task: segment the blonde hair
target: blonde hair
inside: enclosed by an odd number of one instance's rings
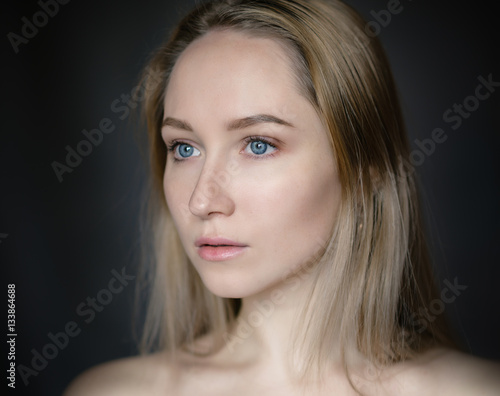
[[[223,334],[237,317],[240,300],[217,297],[207,290],[183,250],[164,199],[162,181],[167,152],[160,136],[163,113],[163,100],[173,66],[188,45],[208,32],[219,29],[229,29],[260,37],[275,39],[288,49],[303,94],[314,106],[327,127],[336,158],[342,189],[340,209],[332,237],[314,268],[315,285],[303,311],[307,325],[297,337],[308,359],[305,365],[322,367],[336,353],[335,346],[339,339],[344,350],[353,347],[376,364],[389,364],[407,359],[435,345],[451,345],[448,329],[442,315],[422,329],[413,316],[437,297],[421,222],[416,184],[409,159],[409,148],[394,81],[381,44],[360,16],[352,8],[337,0],[218,0],[200,4],[180,22],[168,41],[153,55],[143,79],[146,94],[144,107],[148,128],[151,168],[150,202],[148,216],[150,234],[145,234],[150,245],[148,286],[151,290],[141,347],[145,351],[157,348],[175,351],[205,334]]]

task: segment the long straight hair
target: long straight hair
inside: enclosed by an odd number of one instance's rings
[[[150,200],[146,215],[147,287],[150,292],[141,350],[163,349],[174,351],[189,345],[203,334],[223,334],[238,315],[240,300],[217,297],[207,290],[185,254],[165,201],[162,184],[167,152],[160,136],[163,113],[163,103],[172,70],[181,53],[194,41],[215,30],[230,30],[275,40],[285,46],[303,94],[311,103],[325,123],[336,160],[342,188],[340,208],[332,236],[314,267],[314,287],[304,306],[302,320],[308,326],[298,326],[296,350],[306,357],[305,367],[324,367],[333,355],[338,356],[340,343],[342,357],[350,347],[377,364],[388,364],[405,360],[435,345],[452,345],[445,319],[442,315],[423,327],[417,315],[438,297],[433,278],[423,231],[414,172],[409,159],[409,146],[393,77],[381,44],[357,12],[338,0],[218,0],[200,4],[179,23],[167,41],[153,55],[143,76],[145,97],[144,110],[148,129],[151,172]]]

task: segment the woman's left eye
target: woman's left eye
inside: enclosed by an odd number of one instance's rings
[[[269,142],[263,139],[251,139],[250,140],[245,148],[245,152],[252,155],[261,156],[272,153],[278,149]]]

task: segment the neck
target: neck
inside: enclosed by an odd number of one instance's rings
[[[285,374],[288,370],[292,356],[290,352],[293,345],[293,332],[300,323],[300,317],[304,303],[308,299],[314,276],[308,273],[301,273],[294,276],[257,295],[253,295],[242,299],[242,306],[237,319],[225,340],[225,346],[228,352],[240,357],[244,356],[246,360],[264,368],[270,365],[274,368],[281,367]]]

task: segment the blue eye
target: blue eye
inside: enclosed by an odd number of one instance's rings
[[[276,150],[276,147],[269,143],[261,139],[255,139],[251,141],[250,141],[247,146],[245,150],[248,153],[255,154],[253,155],[261,156],[265,154],[270,154]]]
[[[184,158],[187,158],[193,155],[194,149],[193,147],[187,144],[179,144],[177,147],[177,154]]]
[[[261,155],[265,153],[267,149],[268,144],[260,141],[255,141],[257,142],[252,142],[250,145],[251,150],[254,154]]]
[[[179,142],[175,142],[175,141],[168,145],[168,151],[174,153],[174,159],[178,161],[184,160],[194,156],[200,156],[200,151],[191,145],[186,143]]]

